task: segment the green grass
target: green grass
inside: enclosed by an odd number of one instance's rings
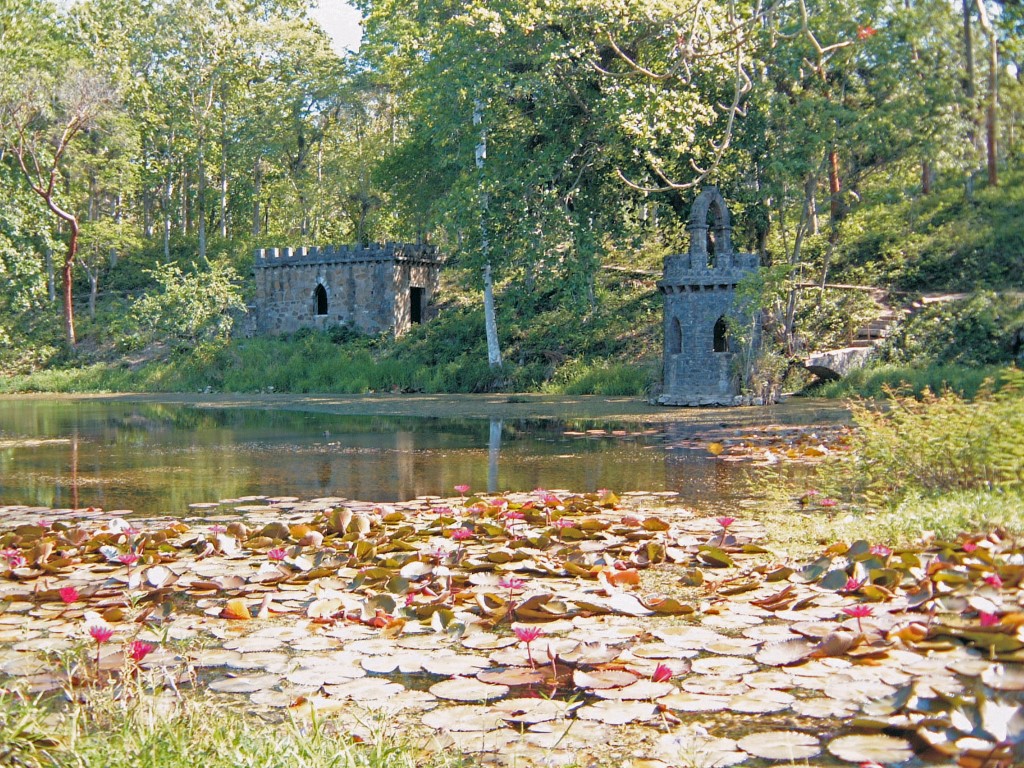
[[[770,549],[781,557],[805,558],[820,554],[821,548],[838,541],[850,542],[861,539],[895,548],[912,546],[926,540],[954,540],[961,535],[1000,531],[1009,536],[1024,536],[1024,519],[1019,512],[1024,506],[1024,492],[1019,489],[991,489],[961,491],[930,497],[915,495],[907,497],[893,507],[872,507],[843,504],[830,508],[803,508],[796,501],[797,489],[789,488],[786,492],[758,502],[750,513],[765,525]]]
[[[974,398],[986,381],[993,381],[998,388],[1015,368],[1007,366],[993,366],[973,367],[962,365],[933,365],[919,366],[882,364],[853,371],[841,380],[828,383],[814,390],[814,396],[834,398],[861,397],[878,399],[885,398],[887,391],[901,391],[919,398],[927,392],[936,393],[949,390],[969,399]]]
[[[36,767],[121,768],[274,768],[285,766],[316,768],[453,768],[467,764],[458,754],[450,750],[430,755],[399,736],[398,723],[379,720],[353,706],[344,718],[322,715],[312,719],[279,715],[273,720],[240,713],[239,708],[196,692],[154,694],[128,685],[96,690],[78,690],[74,701],[32,699],[0,690],[0,765]]]
[[[601,275],[601,301],[596,308],[574,310],[557,304],[554,296],[523,295],[523,289],[508,285],[499,297],[498,325],[505,364],[500,371],[492,371],[487,364],[482,308],[476,302],[476,292],[458,289],[459,274],[451,275],[444,294],[453,297],[437,318],[394,341],[386,336],[370,337],[342,329],[303,331],[284,337],[263,337],[177,347],[148,362],[129,367],[118,354],[95,362],[84,352],[66,356],[42,370],[0,376],[0,392],[101,392],[105,391],[188,392],[204,391],[250,393],[270,392],[354,394],[372,392],[426,392],[545,391],[568,394],[642,395],[657,376],[660,306],[656,294],[644,283],[620,285],[617,275]]]

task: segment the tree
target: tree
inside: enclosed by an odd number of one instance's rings
[[[0,108],[9,132],[6,138],[9,148],[31,190],[41,198],[53,215],[68,227],[68,241],[61,272],[63,292],[65,338],[69,346],[76,346],[73,298],[73,272],[78,248],[79,218],[71,204],[63,200],[63,173],[72,143],[82,134],[95,126],[99,118],[115,104],[115,93],[106,80],[82,65],[72,64],[60,78],[40,73],[23,81],[21,92]]]

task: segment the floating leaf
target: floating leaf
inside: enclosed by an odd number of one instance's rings
[[[516,698],[502,700],[492,705],[492,710],[502,717],[506,722],[522,724],[534,724],[562,718],[569,714],[575,705],[568,702],[553,699],[531,698]]]
[[[820,753],[820,746],[817,738],[811,735],[794,731],[776,730],[749,734],[737,741],[737,747],[754,756],[772,760],[785,760],[796,761],[812,757]]]
[[[659,738],[657,744],[657,755],[664,758],[674,765],[685,765],[689,768],[725,768],[745,762],[749,758],[746,753],[737,749],[735,742],[730,739],[716,738],[709,736],[701,729],[694,727],[683,727]]]
[[[680,712],[713,712],[722,711],[728,708],[730,696],[695,693],[684,691],[679,691],[657,699],[658,704]]]
[[[827,749],[833,755],[847,761],[857,763],[873,762],[885,765],[899,764],[910,760],[914,754],[910,744],[904,739],[882,734],[853,734],[836,738],[828,744]]]
[[[422,722],[429,727],[434,729],[461,732],[489,732],[504,727],[503,719],[499,713],[486,706],[480,705],[461,705],[435,709],[425,714],[422,718]]]
[[[669,694],[676,690],[675,686],[669,682],[655,682],[651,680],[641,679],[623,687],[615,688],[601,688],[592,690],[599,698],[621,701],[634,700],[652,700]]]
[[[698,558],[702,564],[714,567],[734,567],[735,564],[731,557],[723,550],[717,547],[703,545],[698,547]]]
[[[763,714],[782,711],[789,708],[796,698],[787,692],[771,689],[763,689],[732,697],[729,702],[729,709],[734,712],[757,714]]]
[[[438,698],[459,701],[485,701],[501,698],[507,694],[509,690],[508,686],[486,683],[471,677],[455,677],[435,684],[430,687],[429,692]]]
[[[252,616],[247,606],[246,601],[242,598],[234,598],[227,601],[220,614],[222,618],[237,620],[250,620]]]
[[[442,656],[429,656],[423,659],[422,668],[428,672],[438,675],[474,675],[480,670],[485,669],[490,665],[490,661],[484,657],[464,655],[444,655]]]
[[[799,663],[808,659],[814,651],[815,644],[809,640],[801,638],[796,638],[780,642],[768,644],[755,654],[754,658],[757,662],[770,666],[787,666]]]
[[[633,722],[644,722],[655,716],[657,709],[654,703],[639,701],[599,701],[582,707],[576,712],[576,716],[584,720],[593,720],[612,725],[622,725]]]
[[[648,599],[641,598],[641,603],[647,608],[659,614],[670,615],[687,615],[695,612],[695,607],[681,602],[673,598],[663,597],[653,597]]]
[[[623,687],[637,681],[637,675],[625,670],[616,669],[602,670],[596,670],[589,672],[578,669],[573,671],[573,681],[578,687],[593,689]]]

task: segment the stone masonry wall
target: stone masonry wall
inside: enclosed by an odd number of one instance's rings
[[[423,288],[421,319],[427,319],[427,308],[436,293],[440,263],[436,250],[428,246],[386,244],[382,246],[296,249],[262,249],[257,251],[254,266],[256,285],[255,311],[257,332],[272,334],[289,333],[305,327],[320,328],[348,324],[366,333],[373,334],[390,331],[398,335],[408,330],[411,321],[410,288]],[[317,314],[317,286],[322,286],[326,296],[327,314]]]

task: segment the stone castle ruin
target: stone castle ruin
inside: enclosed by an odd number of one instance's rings
[[[735,405],[742,402],[739,379],[732,368],[738,351],[730,338],[727,319],[731,317],[751,322],[735,304],[736,287],[742,279],[758,269],[759,261],[757,255],[736,253],[732,250],[730,214],[721,195],[716,187],[705,187],[694,202],[688,226],[690,244],[689,253],[665,257],[663,278],[657,284],[664,297],[664,369],[663,392],[658,399],[659,404],[689,406]],[[760,329],[754,328],[755,344]]]
[[[325,328],[346,324],[367,334],[390,332],[397,336],[409,330],[412,325],[425,322],[434,314],[434,300],[437,290],[441,259],[434,246],[387,243],[365,246],[258,249],[255,254],[256,301],[252,309],[256,333],[275,334],[289,333],[304,328]]]

